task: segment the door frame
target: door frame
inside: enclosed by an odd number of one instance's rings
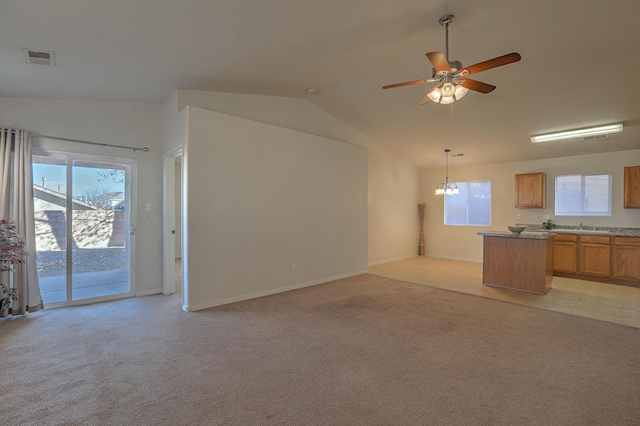
[[[129,196],[129,216],[127,219],[129,259],[129,292],[84,299],[75,299],[69,298],[71,282],[72,269],[67,260],[67,300],[64,302],[58,302],[48,303],[46,308],[52,308],[83,305],[121,299],[135,296],[136,292],[135,244],[136,238],[135,234],[137,213],[137,161],[132,159],[107,156],[66,151],[37,148],[32,148],[32,155],[48,156],[55,157],[64,157],[67,162],[67,188],[71,188],[73,184],[71,168],[69,167],[70,161],[76,160],[101,161],[115,163],[125,164],[130,167]],[[67,252],[70,244],[71,222],[67,221]]]
[[[176,256],[175,237],[175,232],[176,226],[180,226],[182,231],[185,229],[184,225],[185,217],[183,214],[181,223],[176,224],[176,203],[179,203],[184,212],[184,177],[185,175],[183,149],[180,147],[169,152],[164,155],[163,190],[163,288],[163,294],[171,294],[175,293],[175,260]],[[183,303],[183,310],[186,303],[188,290],[186,276],[186,261],[184,239],[185,233],[181,232],[181,242],[180,246],[182,262],[182,271],[183,283],[182,287]],[[175,189],[176,184],[175,179],[175,164],[178,157],[180,158],[181,185],[183,190],[181,192],[182,196],[180,200],[176,200]]]

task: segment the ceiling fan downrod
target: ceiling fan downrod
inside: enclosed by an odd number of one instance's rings
[[[453,15],[445,15],[439,19],[439,22],[441,26],[445,27],[446,39],[446,45],[445,54],[448,60],[450,58],[449,55],[449,35],[448,30],[449,26],[453,21],[456,17]]]

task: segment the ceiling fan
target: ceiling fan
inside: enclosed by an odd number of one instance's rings
[[[469,89],[482,93],[488,93],[494,90],[496,86],[468,78],[469,75],[476,74],[483,71],[519,61],[522,57],[517,53],[512,53],[481,62],[467,67],[462,67],[461,61],[449,61],[449,52],[448,27],[454,19],[454,15],[446,15],[439,19],[439,23],[446,29],[446,55],[441,52],[430,52],[425,55],[433,65],[433,71],[432,78],[405,82],[383,86],[383,89],[426,83],[439,83],[431,88],[420,102],[421,106],[431,101],[442,104],[450,104],[466,95]]]

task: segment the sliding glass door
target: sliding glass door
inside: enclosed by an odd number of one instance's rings
[[[37,263],[42,295],[45,305],[92,301],[127,296],[133,294],[131,279],[131,244],[133,225],[131,221],[133,163],[119,160],[68,154],[33,155],[34,198],[36,229]]]

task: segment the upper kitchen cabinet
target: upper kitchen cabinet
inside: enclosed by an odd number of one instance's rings
[[[545,208],[545,182],[546,174],[542,172],[537,173],[517,174],[515,176],[515,208]],[[637,176],[640,177],[640,171]]]
[[[624,208],[640,208],[640,166],[624,167]]]

